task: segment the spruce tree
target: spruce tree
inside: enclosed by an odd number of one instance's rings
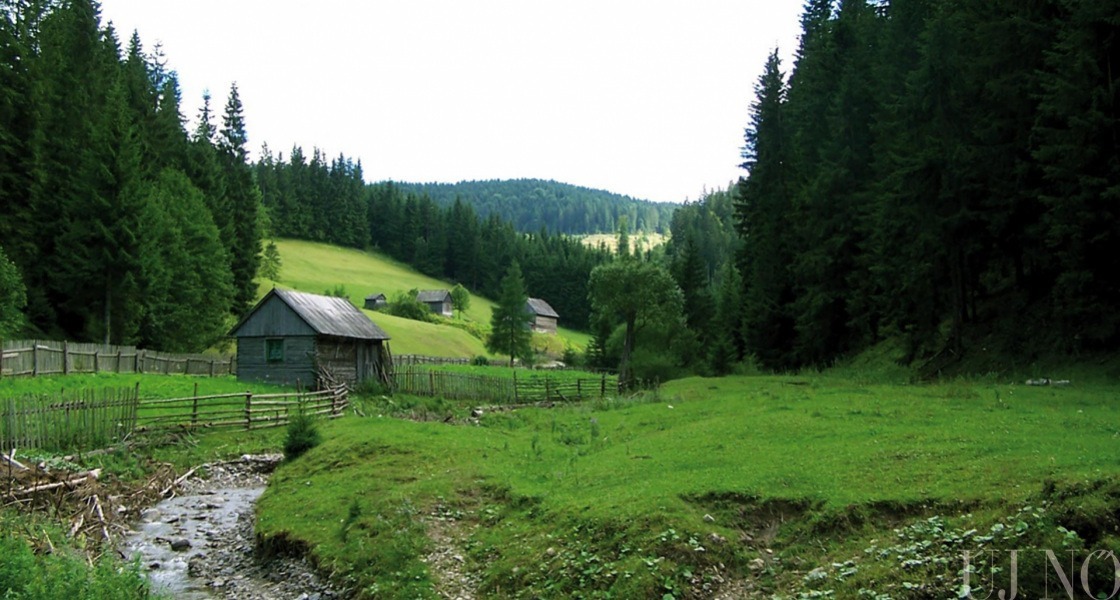
[[[755,87],[756,98],[751,107],[751,121],[745,132],[742,167],[749,173],[739,183],[736,190],[736,218],[743,245],[739,259],[743,282],[743,337],[746,351],[758,357],[762,364],[770,368],[790,367],[793,362],[793,316],[788,312],[794,296],[789,272],[792,260],[789,235],[792,225],[794,175],[791,169],[789,130],[785,112],[785,85],[776,49],[768,58],[764,71]]]
[[[491,321],[491,332],[486,343],[487,350],[494,354],[504,354],[510,357],[509,367],[513,367],[516,358],[530,359],[532,355],[531,341],[532,337],[531,325],[533,317],[527,310],[528,295],[525,290],[525,285],[519,265],[515,260],[510,266],[502,280],[497,306],[493,310]]]
[[[249,308],[256,297],[256,287],[253,281],[259,265],[262,235],[260,225],[260,193],[253,178],[248,160],[247,137],[242,107],[237,86],[233,83],[226,105],[218,142],[222,167],[226,208],[229,212],[229,230],[225,234],[230,236],[226,241],[235,292],[231,309],[236,314],[240,314]]]

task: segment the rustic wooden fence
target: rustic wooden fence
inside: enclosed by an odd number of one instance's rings
[[[348,392],[345,386],[313,392],[278,394],[255,394],[251,392],[166,399],[140,399],[138,386],[122,390],[80,391],[63,397],[33,396],[0,400],[0,454],[20,447],[59,451],[99,448],[118,442],[134,432],[223,428],[257,429],[286,425],[291,416],[300,412],[314,416],[333,418],[342,415],[348,404]]]
[[[518,375],[518,371],[514,370],[511,377],[479,375],[410,367],[395,369],[393,376],[393,390],[397,393],[499,404],[517,404],[543,402],[561,402],[597,399],[616,395],[618,391],[617,379],[604,374],[596,378],[561,378],[544,375]]]
[[[36,448],[48,450],[62,450],[103,447],[120,440],[135,429],[139,402],[138,387],[120,389],[82,390],[55,397],[33,396],[0,400],[0,451],[9,451],[16,448]]]
[[[250,392],[141,401],[141,410],[136,422],[138,430],[145,431],[164,428],[183,429],[208,428],[238,428],[249,430],[286,425],[291,416],[300,412],[313,416],[339,417],[349,404],[348,390],[344,385],[319,391],[276,394],[255,394]]]
[[[0,345],[0,376],[33,376],[53,374],[88,373],[102,372],[178,374],[213,376],[236,374],[236,356],[215,356],[196,354],[176,354],[142,350],[132,346],[122,346],[38,340],[5,340]]]
[[[463,358],[441,357],[409,354],[407,355],[397,355],[393,357],[393,365],[395,369],[403,368],[415,365],[467,365],[471,363],[471,358]]]

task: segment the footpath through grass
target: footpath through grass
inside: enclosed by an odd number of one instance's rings
[[[433,545],[426,532],[436,518],[460,531],[467,568],[481,574],[481,595],[501,597],[700,597],[732,581],[761,594],[816,594],[855,598],[873,590],[886,598],[941,597],[958,593],[961,549],[1033,547],[1079,550],[1116,543],[1120,497],[1120,413],[1115,385],[1044,388],[964,382],[917,386],[861,384],[845,379],[815,376],[690,379],[667,384],[658,396],[549,410],[532,409],[483,415],[476,426],[409,422],[376,415],[324,424],[325,444],[279,470],[259,506],[258,532],[275,547],[299,546],[361,591],[360,597],[433,597],[433,575],[422,558]],[[442,406],[460,424],[464,410]]]

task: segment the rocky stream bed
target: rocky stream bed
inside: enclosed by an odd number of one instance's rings
[[[229,598],[239,600],[275,599],[322,600],[348,597],[346,591],[332,588],[304,558],[276,557],[263,561],[256,556],[254,545],[254,505],[266,486],[268,476],[282,457],[278,455],[243,456],[240,460],[207,465],[206,478],[188,477],[180,482],[175,495],[142,512],[140,521],[123,538],[120,550],[128,558],[136,557],[148,572],[155,591],[176,598]]]

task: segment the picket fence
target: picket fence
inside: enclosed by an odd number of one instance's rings
[[[133,388],[77,391],[58,396],[34,395],[0,400],[0,453],[19,448],[31,448],[54,451],[85,450],[104,447],[119,442],[134,433],[170,430],[186,431],[224,428],[257,429],[286,425],[292,415],[299,413],[332,418],[342,415],[349,403],[348,389],[344,386],[317,391],[279,394],[255,394],[250,392],[165,399],[141,399],[138,385]]]
[[[397,393],[497,404],[520,404],[544,402],[570,402],[597,399],[618,395],[617,378],[610,377],[605,373],[596,378],[561,378],[544,375],[519,375],[515,369],[511,377],[482,375],[409,367],[395,369],[393,376],[393,391]]]
[[[236,374],[236,357],[195,354],[177,354],[138,349],[132,346],[124,346],[40,340],[4,340],[0,345],[0,377],[102,372],[131,373],[181,374],[205,376],[222,376]]]

